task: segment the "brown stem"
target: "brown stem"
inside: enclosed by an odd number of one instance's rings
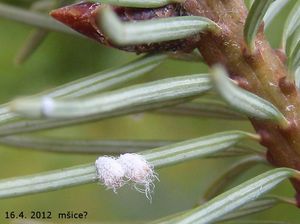
[[[253,125],[262,138],[261,144],[268,148],[268,158],[271,163],[277,166],[284,167],[288,167],[300,170],[300,128],[299,124],[300,116],[300,108],[299,93],[296,89],[295,85],[287,80],[287,70],[281,57],[279,57],[277,52],[271,48],[264,35],[262,26],[257,36],[256,43],[256,51],[251,53],[245,43],[243,36],[243,30],[248,11],[247,10],[243,0],[186,0],[183,4],[184,9],[191,15],[202,16],[206,17],[216,22],[222,29],[222,34],[206,33],[202,34],[198,47],[203,57],[209,65],[220,63],[224,65],[230,73],[232,78],[238,81],[242,87],[256,94],[272,103],[283,113],[290,123],[289,129],[283,129],[271,122],[258,120],[250,118]],[[300,193],[300,183],[293,181],[296,190]]]

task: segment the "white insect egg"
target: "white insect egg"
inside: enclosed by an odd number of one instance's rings
[[[125,184],[124,178],[125,174],[125,172],[123,168],[120,163],[118,163],[116,159],[111,157],[103,156],[104,157],[100,157],[96,160],[95,164],[97,171],[98,177],[101,183],[103,183],[107,188],[108,189],[113,189],[114,192]]]
[[[139,191],[140,192],[145,193],[147,197],[151,200],[151,194],[154,188],[154,183],[155,179],[158,179],[157,174],[155,173],[152,165],[148,163],[144,157],[140,155],[136,154],[127,153],[122,155],[121,155],[117,161],[120,163],[123,168],[125,172],[125,177],[129,180],[133,182],[134,184],[135,189]]]
[[[51,115],[53,111],[54,107],[54,100],[52,98],[48,97],[43,97],[42,102],[42,113],[47,116],[47,115]]]

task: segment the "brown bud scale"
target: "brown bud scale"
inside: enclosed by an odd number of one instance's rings
[[[120,49],[126,51],[139,53],[154,52],[176,52],[180,51],[185,52],[190,52],[195,49],[200,37],[198,34],[185,39],[175,40],[158,43],[143,44],[127,46],[119,46],[113,43],[101,30],[97,23],[97,19],[98,13],[101,13],[100,9],[104,6],[100,3],[86,2],[67,6],[55,10],[50,13],[51,16],[80,33],[105,45]],[[186,15],[180,4],[170,4],[163,7],[152,9],[129,8],[113,6],[113,9],[121,21],[127,22],[132,21],[138,21],[155,19],[173,17]]]

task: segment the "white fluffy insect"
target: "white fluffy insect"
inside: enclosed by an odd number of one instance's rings
[[[99,157],[96,161],[95,164],[97,171],[98,177],[101,183],[103,183],[107,188],[108,189],[113,189],[114,192],[125,184],[124,178],[125,176],[125,172],[122,166],[118,163],[116,159],[112,157],[102,156],[103,157]]]
[[[151,193],[152,193],[155,186],[154,183],[155,179],[158,179],[157,175],[154,171],[153,166],[149,163],[147,161],[143,156],[137,154],[127,153],[122,155],[121,155],[118,160],[125,172],[125,177],[134,184],[134,188],[138,191],[146,194],[146,196],[150,201],[151,199]]]
[[[158,179],[157,175],[154,171],[154,168],[143,156],[136,154],[127,153],[122,155],[118,158],[104,156],[97,159],[95,163],[99,180],[109,189],[113,189],[115,193],[116,190],[124,185],[125,183],[132,184],[135,189],[140,192],[145,193],[146,197],[151,201],[151,193],[153,192],[155,179]]]

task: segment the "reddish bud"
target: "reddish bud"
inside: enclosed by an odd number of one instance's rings
[[[279,86],[282,92],[286,95],[296,94],[297,92],[296,86],[295,86],[294,82],[293,82],[286,77],[283,77],[279,79]]]
[[[76,4],[68,6],[63,7],[52,11],[50,14],[52,17],[70,27],[76,31],[86,36],[102,43],[106,45],[110,45],[105,37],[99,29],[96,23],[97,11],[100,9],[101,5],[100,3],[85,2],[85,3]]]
[[[54,10],[50,14],[52,17],[70,27],[76,31],[105,45],[114,47],[119,49],[138,53],[151,52],[161,52],[176,51],[191,52],[196,46],[196,44],[199,40],[199,35],[196,35],[189,38],[179,40],[169,41],[158,43],[153,43],[129,46],[117,46],[110,41],[108,37],[105,36],[97,24],[97,15],[103,5],[100,3],[85,2],[83,3],[75,4],[67,6]],[[184,15],[183,11],[180,4],[171,4],[163,7],[152,9],[144,9],[120,7],[112,6],[113,9],[120,19],[120,20],[125,21],[152,20],[151,19],[172,17]]]

